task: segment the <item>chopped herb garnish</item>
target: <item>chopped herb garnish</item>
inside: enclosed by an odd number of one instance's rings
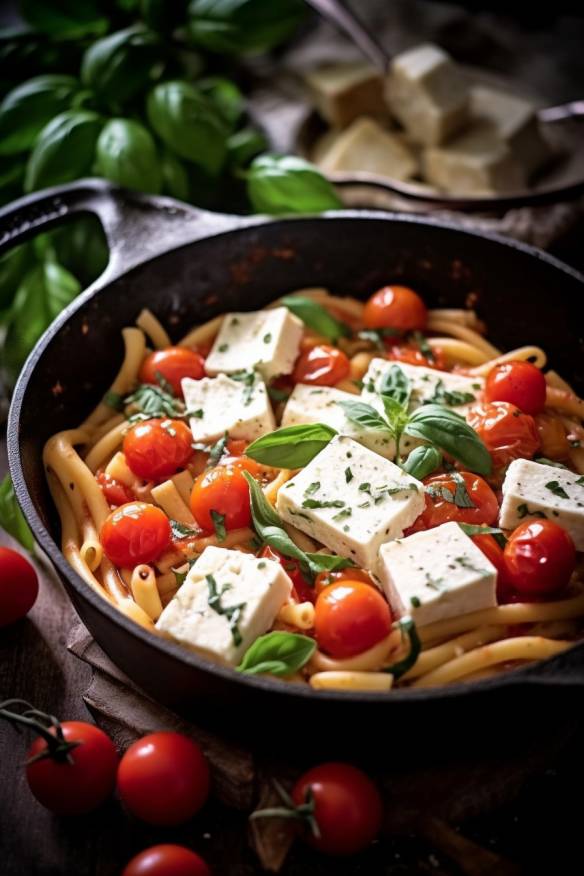
[[[422,648],[421,641],[417,632],[416,625],[412,618],[408,616],[404,616],[400,620],[393,624],[393,627],[400,629],[402,636],[402,641],[409,640],[409,650],[405,657],[382,671],[392,674],[395,681],[402,676],[411,668],[415,665]]]
[[[413,608],[419,608],[421,604],[421,603],[420,599],[416,596],[412,596],[410,599],[410,603]]]
[[[226,537],[225,516],[214,510],[210,510],[210,514],[213,524],[217,538],[219,542],[223,542]]]
[[[368,482],[364,482],[359,485],[358,490],[364,492],[371,493],[371,484]]]
[[[233,316],[230,322],[230,325],[234,326],[239,324],[240,322],[239,318]]]
[[[206,577],[209,593],[208,604],[210,608],[218,614],[226,617],[228,621],[233,641],[236,646],[240,645],[242,641],[242,637],[239,629],[237,625],[246,604],[245,602],[240,603],[230,606],[223,606],[221,601],[226,592],[231,589],[232,585],[225,583],[220,592],[218,592],[217,583],[213,575],[209,573]]]
[[[435,358],[434,353],[426,337],[419,331],[410,332],[409,339],[418,346],[418,348],[422,354],[430,362],[434,362]]]
[[[426,586],[430,588],[435,590],[440,591],[444,589],[443,585],[444,577],[435,578],[428,572],[426,572]]]
[[[187,415],[196,419],[202,419],[204,415],[204,413],[203,409],[197,409],[193,411],[186,411]]]
[[[567,470],[567,466],[559,462],[549,459],[545,457],[535,457],[534,462],[545,465],[562,469]]]
[[[272,334],[270,333],[266,333],[263,338],[263,342],[267,344],[271,342],[272,338]]]
[[[559,497],[568,499],[570,498],[566,490],[562,487],[558,481],[550,481],[545,484],[546,489],[547,489],[555,495]]]
[[[208,463],[209,467],[217,465],[225,453],[228,441],[228,435],[227,430],[222,437],[210,448]]]
[[[345,508],[336,514],[332,518],[335,522],[339,522],[351,516],[352,514],[352,508]]]
[[[445,389],[443,380],[439,379],[436,383],[433,396],[427,399],[424,403],[429,404],[444,404],[453,407],[475,401],[476,397],[472,393],[460,391],[451,391]]]
[[[110,390],[105,394],[103,398],[103,402],[108,406],[112,408],[117,411],[121,411],[124,405],[124,401],[122,395],[118,393],[114,392]]]
[[[220,352],[222,353],[227,351],[229,347],[230,346],[226,343],[222,343],[218,348],[218,352]]]
[[[575,483],[575,484],[580,486],[584,486],[584,476],[582,476],[576,480]]]
[[[357,334],[357,339],[368,341],[375,345],[378,349],[383,350],[385,349],[384,338],[391,337],[396,337],[400,335],[400,331],[398,329],[390,328],[383,328],[381,329],[367,329],[359,331]]]
[[[303,508],[315,509],[336,508],[343,508],[346,504],[344,501],[340,500],[322,501],[314,499],[305,499],[302,503]]]
[[[319,490],[321,485],[320,482],[313,482],[306,488],[305,493],[305,495],[308,496],[312,495]]]
[[[450,473],[455,483],[455,488],[454,493],[451,488],[442,485],[432,484],[426,487],[426,492],[434,498],[441,499],[462,508],[474,508],[476,507],[469,494],[464,479],[460,473],[453,471]]]
[[[353,474],[350,467],[345,468],[345,477],[346,483],[350,483],[353,478]]]
[[[199,535],[199,531],[174,519],[170,519],[171,534],[172,538],[177,540],[189,537],[196,537]]]
[[[263,569],[266,567],[266,563],[263,559],[262,561],[258,562],[258,569]]]
[[[252,369],[248,371],[241,371],[231,374],[230,377],[233,380],[238,381],[244,384],[243,398],[243,402],[245,406],[249,405],[253,397],[253,392],[255,383],[256,375]]]
[[[527,516],[531,516],[539,518],[546,518],[546,514],[539,510],[530,510],[526,503],[521,503],[523,504],[518,505],[516,510],[517,512],[517,516],[521,519]]]
[[[137,413],[131,414],[128,418],[129,422],[134,423],[153,418],[180,418],[186,415],[184,404],[165,389],[159,386],[151,384],[140,384],[135,391],[124,399],[125,405],[131,405],[138,409]]]
[[[271,400],[276,402],[287,401],[291,394],[291,391],[286,391],[277,387],[273,386],[268,386],[267,389],[268,394]]]

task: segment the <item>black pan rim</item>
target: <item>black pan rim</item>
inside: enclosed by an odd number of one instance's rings
[[[463,682],[442,688],[422,688],[418,690],[396,689],[390,693],[337,691],[317,691],[306,685],[290,685],[274,679],[240,674],[233,669],[207,660],[195,652],[149,632],[125,616],[93,590],[71,567],[37,513],[26,483],[20,459],[20,413],[30,380],[44,352],[71,317],[118,279],[118,277],[102,286],[97,281],[69,305],[57,318],[38,341],[23,367],[15,388],[9,412],[7,429],[9,467],[18,501],[37,542],[51,562],[80,598],[117,625],[127,634],[174,659],[209,675],[222,677],[227,682],[240,684],[281,696],[342,703],[401,704],[432,700],[443,701],[466,696],[470,690],[478,693],[534,681],[533,666],[525,666],[506,674],[471,683]],[[449,230],[461,236],[483,239],[535,258],[582,284],[584,292],[584,275],[554,257],[531,245],[495,234],[479,232],[461,228],[455,223],[406,213],[363,210],[343,210],[312,216],[303,215],[274,219],[264,224],[272,226],[302,221],[318,222],[345,221],[379,221],[393,223],[406,223]],[[259,231],[263,226],[255,220],[238,222],[238,226],[212,236],[219,238],[227,235],[242,234],[253,228]],[[549,666],[561,658],[560,654],[534,664],[538,667]],[[584,642],[573,644],[568,652],[579,651],[584,655]],[[140,270],[160,256],[155,256],[126,272]],[[208,237],[180,246],[175,250],[203,244]]]

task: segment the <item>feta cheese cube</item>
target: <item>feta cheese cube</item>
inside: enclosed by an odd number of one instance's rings
[[[459,131],[466,125],[469,117],[469,91],[465,78],[448,55],[436,45],[426,44],[415,47],[396,56],[391,64],[386,86],[386,96],[391,111],[416,141],[429,145],[440,144]]]
[[[155,626],[159,631],[183,645],[193,649],[212,660],[231,665],[237,665],[256,638],[270,629],[280,608],[290,597],[291,581],[280,564],[272,560],[258,558],[238,551],[209,546],[195,562],[179,590],[163,611]]]
[[[354,401],[358,399],[355,395],[333,388],[302,384],[297,383],[284,408],[281,425],[286,426],[301,424],[323,423],[335,429],[338,433],[352,438],[372,450],[389,459],[393,459],[395,455],[395,443],[388,433],[362,427],[348,419],[340,403],[344,401]]]
[[[329,124],[342,128],[349,124],[357,117],[363,115],[387,115],[387,107],[384,98],[383,78],[375,68],[364,62],[331,64],[317,68],[306,74],[305,78],[311,92],[313,101],[320,114]]]
[[[397,466],[348,437],[338,435],[313,460],[278,492],[277,509],[282,518],[341,556],[353,559],[359,566],[369,569],[374,567],[380,545],[403,534],[404,529],[411,525],[423,510],[425,504],[422,484]]]
[[[303,331],[303,323],[285,307],[276,308],[247,313],[227,313],[205,364],[206,372],[212,376],[222,373],[229,374],[244,370],[257,369],[267,381],[279,375],[292,373]]]
[[[190,426],[195,442],[208,443],[215,441],[227,432],[230,437],[251,441],[275,429],[275,421],[264,382],[254,371],[244,373],[241,380],[235,380],[222,374],[215,378],[205,378],[198,380],[184,378],[181,383],[187,409],[190,414]]]
[[[505,529],[513,529],[523,521],[544,517],[556,523],[567,531],[572,538],[578,551],[584,551],[584,477],[571,471],[523,459],[513,460],[508,468],[502,488],[503,496],[500,512],[499,525]]]
[[[400,616],[408,614],[421,626],[445,619],[496,606],[496,569],[482,552],[454,521],[383,545],[380,550],[377,572],[387,598],[394,612]]]
[[[414,176],[418,169],[418,163],[414,154],[405,144],[402,138],[385,129],[372,119],[363,117],[356,120],[336,138],[330,148],[318,159],[318,165],[325,173],[346,172],[364,172],[405,181]]]

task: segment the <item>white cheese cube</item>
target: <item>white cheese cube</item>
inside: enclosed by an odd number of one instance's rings
[[[395,455],[395,443],[388,433],[362,427],[348,419],[340,403],[359,400],[357,396],[334,388],[313,386],[305,384],[297,384],[290,396],[284,408],[281,425],[286,426],[301,424],[323,423],[335,429],[338,433],[352,438],[372,450],[389,459],[393,459]]]
[[[385,103],[383,78],[377,70],[369,64],[361,62],[326,65],[313,70],[306,74],[305,78],[312,94],[313,101],[318,111],[328,123],[334,126],[343,127],[349,124],[357,117],[363,115],[387,115],[387,107]]]
[[[324,173],[347,172],[364,172],[405,181],[414,176],[418,169],[418,163],[414,154],[404,143],[402,139],[382,127],[372,119],[363,117],[354,121],[343,133],[336,137],[331,147],[319,157],[318,165]]]
[[[298,353],[303,330],[303,323],[284,306],[271,309],[247,313],[230,313],[226,314],[216,339],[205,363],[206,372],[212,376],[221,373],[229,374],[254,368],[260,372],[266,381],[281,374],[288,374],[292,372]]]
[[[440,144],[459,131],[466,125],[469,115],[469,91],[465,78],[448,55],[436,45],[424,44],[397,55],[391,64],[386,87],[386,96],[391,111],[416,141],[429,145]]]
[[[222,374],[215,378],[205,378],[198,380],[184,378],[181,383],[187,409],[190,415],[190,426],[195,442],[208,443],[215,441],[227,432],[230,437],[244,439],[250,442],[274,429],[275,421],[264,382],[255,372],[250,371],[242,375],[242,379],[235,380]]]
[[[408,614],[421,626],[445,619],[496,606],[496,570],[483,553],[454,521],[383,545],[380,550],[377,572],[387,598],[394,612],[400,616]]]
[[[522,522],[544,517],[556,523],[567,531],[572,538],[578,551],[584,551],[584,476],[571,471],[523,459],[513,460],[508,468],[502,488],[503,496],[500,512],[499,525],[505,529],[513,529]]]
[[[282,518],[341,556],[352,559],[360,566],[370,570],[374,567],[380,545],[403,534],[404,529],[411,525],[425,508],[423,485],[397,466],[348,437],[338,435],[305,468],[278,491],[277,509]]]
[[[377,396],[384,377],[394,366],[398,366],[409,380],[411,389],[409,410],[412,411],[424,403],[439,403],[454,410],[463,416],[470,406],[475,403],[479,395],[484,390],[484,379],[476,376],[472,377],[404,363],[375,358],[371,362],[363,379],[362,400],[382,411],[382,405]]]
[[[191,568],[184,582],[162,613],[156,624],[158,630],[183,645],[193,649],[212,660],[236,666],[255,639],[270,629],[280,608],[290,598],[291,582],[281,565],[273,560],[261,559],[238,551],[208,546]]]

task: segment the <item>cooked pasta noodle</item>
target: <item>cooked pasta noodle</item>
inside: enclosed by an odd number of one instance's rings
[[[129,393],[136,381],[139,370],[145,355],[146,345],[144,333],[138,328],[129,327],[122,330],[122,335],[125,347],[125,355],[120,369],[104,398],[106,400],[108,396],[121,397]],[[89,428],[98,426],[110,417],[112,413],[112,406],[106,401],[102,401],[82,424],[82,428]]]
[[[282,623],[302,630],[308,630],[314,628],[314,620],[315,614],[314,605],[310,602],[303,602],[301,603],[286,603],[280,609],[277,616],[277,620]]]
[[[150,339],[157,349],[163,349],[171,345],[171,341],[169,335],[159,321],[150,310],[144,308],[140,313],[136,320],[136,324]]]
[[[137,604],[148,616],[152,621],[156,621],[162,612],[162,606],[158,589],[157,589],[155,573],[152,567],[143,563],[142,565],[136,566],[132,572],[130,587],[132,595]]]
[[[310,684],[314,689],[327,690],[362,691],[380,692],[391,690],[393,683],[393,677],[390,673],[348,671],[325,671],[316,673],[310,677]]]

